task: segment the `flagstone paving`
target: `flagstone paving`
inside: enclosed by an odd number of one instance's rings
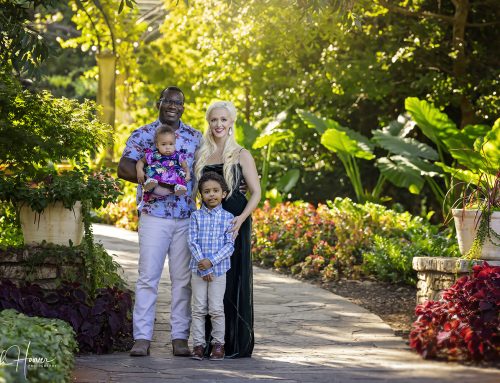
[[[129,383],[188,382],[210,383],[215,382],[233,383],[245,381],[290,383],[303,382],[327,383],[346,382],[464,382],[487,383],[500,381],[500,369],[471,367],[453,363],[426,361],[411,351],[402,339],[393,335],[393,331],[377,316],[339,296],[317,287],[261,268],[254,267],[255,350],[252,358],[247,358],[214,362],[206,360],[196,361],[186,358],[172,356],[170,343],[169,310],[170,284],[166,266],[161,282],[154,337],[150,357],[131,357],[125,352],[108,355],[96,355],[77,357],[72,381],[80,383],[123,382]],[[133,288],[137,277],[138,246],[137,233],[104,225],[98,224],[93,226],[95,236],[123,267],[126,278]]]

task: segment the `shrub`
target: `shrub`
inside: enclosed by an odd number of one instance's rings
[[[289,268],[295,265],[299,265],[292,269],[292,273],[301,273],[301,264],[313,251],[314,242],[325,241],[331,245],[335,244],[334,226],[329,210],[322,204],[316,209],[313,205],[302,202],[288,202],[272,207],[267,201],[261,209],[257,209],[253,215],[254,222],[253,248],[254,259],[264,266],[273,266],[277,268]]]
[[[73,209],[77,201],[86,201],[90,208],[98,208],[115,200],[120,194],[119,184],[109,173],[102,171],[92,171],[85,165],[79,165],[68,171],[59,172],[54,168],[39,168],[33,176],[23,172],[15,174],[6,174],[0,171],[0,201],[9,202],[18,207],[25,205],[29,207],[35,212],[40,213],[50,205],[60,201],[68,209]]]
[[[78,283],[63,283],[60,288],[53,291],[42,290],[38,285],[30,284],[18,287],[8,280],[0,282],[0,309],[7,309],[12,308],[31,316],[37,316],[61,319],[71,324],[76,334],[80,352],[107,353],[117,350],[124,350],[129,347],[131,339],[131,321],[132,299],[129,291],[122,291],[115,287],[102,288],[97,291],[94,300],[90,298]]]
[[[368,274],[374,275],[381,280],[397,283],[402,282],[413,285],[416,284],[416,276],[412,266],[412,260],[414,255],[419,255],[409,241],[403,238],[388,238],[378,235],[374,235],[372,247],[363,256],[363,270]]]
[[[97,221],[107,224],[111,224],[126,229],[136,231],[138,230],[138,221],[137,206],[135,197],[130,196],[126,196],[115,203],[111,203],[97,211]]]
[[[14,377],[11,372],[12,371],[7,370],[6,365],[2,364],[0,364],[0,383],[14,382]]]
[[[310,204],[299,202],[279,204],[272,208],[268,203],[254,213],[253,257],[261,265],[290,270],[292,274],[298,274],[304,277],[320,277],[324,280],[337,279],[341,276],[358,278],[363,274],[375,275],[379,279],[395,282],[415,283],[416,275],[411,266],[413,256],[447,256],[458,255],[458,246],[447,237],[447,232],[439,233],[439,227],[431,225],[419,217],[414,217],[408,213],[400,213],[373,203],[357,204],[348,199],[337,198],[334,202],[328,202],[328,206],[320,205],[316,208]]]
[[[136,197],[136,185],[131,183],[125,183],[122,189],[123,193],[116,202],[109,204],[98,210],[95,219],[100,222],[131,230],[138,231],[138,220]]]
[[[21,228],[19,223],[17,219],[15,210],[12,204],[8,203],[0,204],[0,231],[2,234],[0,237],[0,249],[9,247],[14,246],[21,246],[23,243],[23,238]]]
[[[442,301],[428,301],[416,307],[417,320],[413,323],[413,329],[410,334],[410,347],[414,349],[425,358],[440,358],[451,360],[498,361],[500,357],[500,322],[499,318],[500,274],[500,267],[492,267],[485,262],[482,266],[473,266],[473,275],[460,278],[454,285],[444,292]]]
[[[22,170],[35,169],[50,162],[56,163],[65,160],[83,160],[98,153],[98,151],[108,143],[112,130],[109,125],[100,121],[98,117],[98,108],[95,102],[86,99],[83,103],[65,98],[56,98],[50,93],[46,91],[37,92],[23,89],[17,81],[10,81],[10,70],[4,67],[0,71],[0,78],[1,82],[0,93],[1,106],[0,111],[0,135],[2,139],[0,143],[0,162],[5,167],[15,172]]]
[[[29,317],[13,310],[2,310],[0,314],[0,337],[2,341],[0,351],[8,359],[3,361],[10,364],[5,367],[4,373],[0,370],[0,382],[3,374],[6,380],[25,375],[28,381],[34,383],[57,382],[70,382],[74,356],[77,346],[72,328],[66,322],[56,319],[49,319],[34,317]],[[26,372],[22,368],[21,362],[16,372],[18,358],[22,360],[26,358],[32,358],[26,360]]]

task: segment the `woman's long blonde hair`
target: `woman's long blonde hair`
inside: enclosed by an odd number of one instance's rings
[[[229,193],[225,198],[229,198],[233,191],[232,190],[239,185],[235,185],[237,179],[239,179],[239,169],[237,165],[239,162],[239,155],[242,147],[236,143],[234,136],[234,125],[232,128],[232,134],[228,135],[222,152],[223,168],[223,176],[229,189]],[[208,158],[216,152],[217,147],[212,134],[211,130],[209,126],[204,135],[202,143],[197,155],[194,173],[197,180],[201,178],[203,168],[207,165]],[[208,108],[206,114],[206,119],[209,123],[212,111],[216,109],[225,109],[229,114],[230,119],[234,122],[236,121],[236,109],[233,103],[228,101],[218,101],[211,104]]]

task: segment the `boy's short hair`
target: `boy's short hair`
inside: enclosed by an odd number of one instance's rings
[[[223,192],[229,192],[229,189],[226,182],[223,177],[219,174],[215,172],[211,171],[207,172],[205,172],[201,177],[198,183],[198,189],[201,194],[202,192],[202,188],[204,183],[207,181],[211,180],[216,182],[219,183]]]
[[[155,133],[154,140],[155,143],[159,142],[158,141],[158,137],[162,134],[167,134],[165,133],[171,134],[175,137],[175,131],[172,127],[168,126],[170,125],[162,124],[157,129]]]

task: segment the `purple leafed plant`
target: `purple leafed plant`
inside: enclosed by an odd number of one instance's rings
[[[30,316],[61,319],[71,324],[76,334],[80,353],[95,353],[100,354],[109,353],[115,350],[124,350],[129,347],[131,340],[131,318],[132,298],[129,292],[114,288],[98,289],[95,298],[92,302],[79,283],[64,283],[56,290],[48,291],[35,284],[28,284],[18,287],[9,280],[3,280],[0,284],[0,309],[7,309],[11,308]]]

